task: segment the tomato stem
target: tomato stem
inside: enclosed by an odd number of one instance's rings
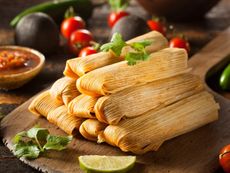
[[[128,7],[129,3],[129,0],[108,0],[108,1],[110,5],[112,10],[116,12],[124,10]]]
[[[94,41],[90,41],[90,46],[91,44],[93,48],[98,51],[99,50],[101,45],[98,43]]]
[[[76,13],[73,7],[74,6],[70,6],[66,11],[64,15],[64,17],[65,19],[76,16]]]

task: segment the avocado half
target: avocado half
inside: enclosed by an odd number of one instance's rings
[[[53,52],[59,47],[59,31],[58,27],[51,17],[44,13],[38,12],[37,13],[33,13],[23,17],[17,25],[15,31],[15,41],[17,45],[19,45],[29,47],[37,50],[45,54]]]

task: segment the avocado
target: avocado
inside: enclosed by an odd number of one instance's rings
[[[15,31],[15,41],[17,45],[19,45],[33,48],[45,54],[54,52],[58,47],[59,45],[59,31],[58,27],[51,17],[44,13],[38,12],[39,13],[34,13],[27,15],[20,20],[20,21],[17,25]]]
[[[133,38],[141,35],[149,31],[149,29],[146,23],[146,21],[141,18],[134,15],[130,15],[125,17],[124,17],[117,21],[113,27],[111,32],[110,37],[111,38],[114,33],[120,33],[125,41],[126,41]]]

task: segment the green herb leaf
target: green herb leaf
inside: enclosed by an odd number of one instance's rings
[[[14,136],[13,141],[14,145],[15,144],[20,142],[21,141],[23,137],[27,137],[27,135],[26,131],[23,131],[18,133]]]
[[[121,34],[117,33],[114,33],[112,37],[111,42],[103,45],[101,46],[101,50],[106,52],[110,50],[113,51],[116,56],[119,57],[121,53],[122,49],[126,44],[124,40],[122,38]]]
[[[129,45],[132,47],[132,48],[138,51],[145,51],[145,47],[149,46],[149,44],[150,46],[152,42],[148,40],[142,40],[144,41],[136,42],[135,42]]]
[[[27,136],[32,139],[35,139],[36,142],[41,151],[43,152],[44,150],[42,146],[42,144],[44,144],[49,133],[50,132],[46,129],[44,128],[35,127],[31,128],[31,129],[27,131]]]
[[[134,65],[139,61],[144,61],[148,59],[149,57],[149,55],[148,54],[143,52],[139,52],[135,53],[136,52],[132,52],[128,53],[125,57],[125,61],[126,60],[128,61],[128,65]]]
[[[142,40],[144,41],[136,42],[135,42],[129,45],[137,52],[131,52],[127,54],[126,53],[125,60],[129,61],[128,62],[128,65],[134,65],[139,61],[146,61],[149,57],[149,55],[145,50],[146,47],[152,44],[152,42],[148,40]]]
[[[112,10],[117,12],[118,11],[123,10],[128,7],[129,3],[129,0],[108,0],[110,5],[112,9]]]
[[[148,59],[149,55],[145,50],[146,47],[152,44],[152,42],[148,40],[138,41],[140,42],[135,42],[130,44],[126,44],[124,40],[122,38],[121,34],[117,33],[115,33],[112,38],[110,43],[105,44],[101,46],[101,50],[104,51],[109,51],[109,50],[113,51],[116,56],[119,57],[121,53],[123,47],[127,45],[133,48],[134,50],[134,52],[130,52],[125,55],[125,60],[129,61],[128,62],[128,65],[134,65],[138,62],[136,61],[144,61]]]
[[[63,137],[65,136],[58,136],[48,135],[47,138],[47,142],[43,147],[44,149],[49,150],[60,150],[58,151],[65,149],[67,144],[69,144],[71,141],[73,137],[71,136]]]
[[[27,136],[30,138],[37,139],[35,140],[45,141],[49,133],[50,132],[46,129],[44,128],[35,127],[31,128],[31,129],[27,131]]]
[[[14,145],[14,153],[18,158],[22,157],[30,159],[34,159],[38,157],[40,153],[40,150],[37,145],[32,142],[33,141],[27,142],[22,141],[18,142],[18,143]]]
[[[72,138],[72,136],[66,136],[68,137],[61,136],[57,136],[49,135],[49,131],[48,130],[44,128],[40,128],[36,126],[27,131],[23,131],[15,135],[13,139],[14,145],[14,154],[18,157],[24,157],[30,159],[34,159],[38,157],[40,153],[45,152],[45,150],[53,149],[54,150],[61,150],[65,149],[66,145],[71,142]]]

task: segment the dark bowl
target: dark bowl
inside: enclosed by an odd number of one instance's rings
[[[185,21],[198,20],[203,18],[206,13],[207,12],[215,5],[221,0],[138,0],[140,4],[141,5],[150,13],[154,15],[167,17],[166,18],[169,20],[176,21]]]

